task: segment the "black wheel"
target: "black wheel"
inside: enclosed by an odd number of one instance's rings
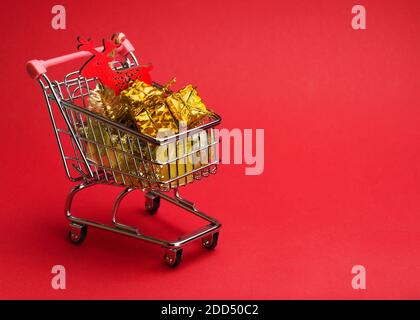
[[[158,210],[160,205],[160,197],[149,193],[145,195],[146,200],[145,205],[147,212],[151,214],[155,214]]]
[[[173,268],[177,266],[181,263],[182,254],[183,250],[182,249],[179,249],[175,250],[169,250],[165,253],[164,258],[164,260],[165,264]]]
[[[216,232],[211,235],[207,236],[202,239],[202,243],[203,247],[209,250],[210,250],[214,249],[217,245],[218,244],[219,232]]]
[[[76,244],[81,244],[84,240],[87,234],[87,226],[85,225],[80,227],[79,232],[77,229],[71,228],[73,229],[69,231],[68,236],[71,243]]]

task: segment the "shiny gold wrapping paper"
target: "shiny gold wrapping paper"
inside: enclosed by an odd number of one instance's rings
[[[89,104],[88,110],[89,110],[111,120],[120,123],[122,123],[128,127],[132,128],[134,123],[129,113],[128,107],[121,103],[121,96],[116,96],[114,90],[104,87],[99,83],[94,90],[90,94],[88,98]]]
[[[165,183],[172,179],[176,179],[170,183],[171,187],[186,185],[194,180],[193,174],[177,179],[177,177],[184,175],[209,163],[212,157],[212,147],[207,148],[213,138],[205,131],[180,139],[175,142],[160,146],[141,142],[141,151],[134,136],[130,138],[127,134],[120,136],[110,128],[105,128],[95,120],[85,122],[83,135],[92,142],[87,142],[87,155],[90,160],[106,169],[113,169],[116,182],[130,186],[146,189],[151,187],[149,181],[154,181],[158,183]],[[136,80],[125,90],[121,92],[119,96],[115,96],[112,90],[99,86],[89,95],[90,110],[105,117],[150,136],[163,138],[178,133],[180,129],[178,125],[190,127],[212,112],[207,110],[194,88],[190,85],[174,93],[167,95],[167,88],[160,89]],[[122,173],[115,172],[116,169]]]
[[[188,128],[192,127],[205,116],[209,114],[209,112],[199,96],[196,89],[192,85],[188,85],[180,90],[169,95],[166,99],[167,104],[174,117],[180,122],[186,124]]]
[[[181,176],[191,172],[194,168],[191,154],[189,155],[192,151],[192,141],[190,137],[184,137],[186,138],[181,138],[175,142],[160,146],[156,146],[156,161],[165,163],[169,164],[160,168],[164,170],[165,176],[160,177],[166,181],[177,178],[179,176]],[[193,175],[191,174],[174,181],[170,183],[172,187],[176,187],[177,185],[182,186],[192,182],[193,180]]]
[[[156,137],[160,131],[164,130],[173,131],[169,134],[176,134],[178,131],[178,127],[176,119],[173,116],[165,102],[164,93],[163,91],[138,80],[136,80],[125,90],[120,93],[121,102],[129,111],[131,116],[140,132],[149,136]]]
[[[87,158],[105,169],[113,169],[115,181],[118,183],[122,183],[128,185],[138,187],[139,183],[138,179],[131,176],[129,174],[136,176],[137,175],[135,161],[138,161],[132,156],[130,156],[128,139],[127,135],[122,136],[120,139],[117,133],[113,133],[111,129],[101,126],[97,120],[89,120],[81,131],[81,135],[89,141],[86,144]]]

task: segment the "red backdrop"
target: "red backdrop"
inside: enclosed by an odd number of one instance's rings
[[[351,27],[353,1],[218,1],[61,1],[67,10],[67,30],[51,29],[51,9],[57,1],[5,1],[0,20],[2,33],[2,101],[0,125],[2,131],[1,182],[0,298],[137,298],[141,299],[184,298],[247,298],[266,299],[289,298],[420,298],[420,202],[419,191],[420,164],[419,57],[420,1],[362,1],[367,10],[367,30],[355,31]],[[245,165],[222,165],[217,175],[184,189],[186,197],[195,200],[199,208],[219,218],[224,223],[218,249],[209,253],[194,245],[185,250],[183,263],[174,271],[161,264],[161,249],[142,242],[92,229],[83,245],[77,248],[67,241],[67,224],[63,212],[64,199],[72,184],[65,178],[52,130],[39,86],[27,76],[24,66],[28,59],[44,59],[74,51],[78,34],[99,39],[123,30],[135,46],[140,60],[154,63],[153,79],[164,82],[176,75],[179,84],[194,83],[207,104],[223,116],[223,128],[265,128],[265,170],[261,176],[244,175]],[[142,192],[131,194],[124,206],[127,222],[138,221],[144,231],[171,235],[190,228],[195,223],[187,216],[163,206],[157,216],[150,218],[144,213]],[[78,212],[108,221],[115,189],[103,188],[81,198]],[[57,264],[65,265],[67,272],[67,290],[51,289],[51,267]],[[357,264],[365,265],[367,272],[367,290],[353,290],[351,268]]]

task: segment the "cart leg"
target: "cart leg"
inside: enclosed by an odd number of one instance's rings
[[[70,241],[74,244],[81,244],[84,240],[87,234],[87,225],[80,223],[75,222],[76,218],[71,214],[71,208],[73,201],[75,195],[79,192],[96,184],[97,183],[82,183],[72,188],[67,197],[65,205],[65,213],[68,220],[70,221],[69,226],[69,231],[68,236]]]
[[[198,210],[195,206],[193,202],[188,201],[180,196],[178,187],[174,191],[174,197],[171,197],[166,194],[156,191],[148,192],[163,199],[177,206],[182,208],[208,222],[209,224],[198,229],[194,231],[189,234],[184,235],[180,237],[174,242],[168,242],[168,247],[175,249],[180,248],[186,244],[197,239],[201,239],[202,244],[204,248],[211,250],[217,246],[219,238],[219,230],[221,226],[220,222]]]
[[[67,218],[71,221],[74,219],[76,219],[71,213],[71,208],[75,195],[81,191],[90,187],[94,185],[96,185],[96,183],[80,183],[82,184],[78,185],[71,189],[66,199],[65,208],[65,214]]]
[[[113,207],[113,219],[112,221],[114,225],[118,228],[119,228],[133,232],[137,234],[138,232],[137,228],[120,223],[117,216],[118,214],[118,210],[122,200],[131,192],[135,189],[131,188],[127,188],[122,192],[121,192],[115,201]]]

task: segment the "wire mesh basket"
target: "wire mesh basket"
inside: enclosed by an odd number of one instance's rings
[[[220,123],[220,117],[214,113],[205,117],[199,124],[192,129],[179,133],[156,138],[142,134],[90,111],[88,107],[88,98],[98,83],[98,78],[87,79],[80,75],[79,70],[66,75],[63,81],[50,82],[43,79],[43,86],[46,98],[51,103],[55,103],[57,97],[60,102],[59,106],[71,129],[65,127],[55,128],[59,143],[63,146],[62,136],[66,136],[70,138],[71,149],[60,148],[67,173],[72,168],[76,170],[74,174],[99,180],[104,180],[115,184],[128,186],[145,190],[157,190],[166,191],[193,182],[216,172],[218,163],[217,150],[218,140],[215,135],[213,127]],[[135,61],[127,59],[124,64],[115,61],[114,67],[120,69],[128,68],[135,65]],[[160,87],[157,83],[153,85]]]

